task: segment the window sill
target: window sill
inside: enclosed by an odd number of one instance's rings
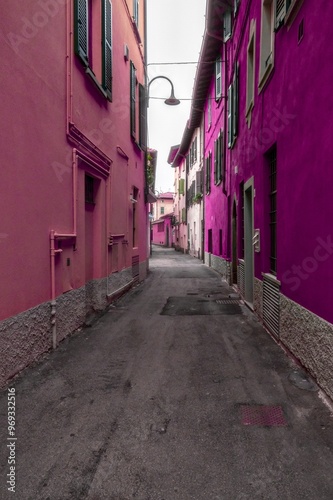
[[[267,67],[264,72],[260,77],[260,79],[258,87],[258,94],[260,94],[263,89],[268,81],[271,75],[274,68],[274,64],[272,61]]]
[[[100,92],[107,100],[111,101],[111,97],[108,93],[103,87],[98,80],[95,75],[91,68],[88,66],[87,68],[86,66],[85,72],[90,78]]]

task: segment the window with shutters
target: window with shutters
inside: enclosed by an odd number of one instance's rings
[[[211,97],[208,97],[207,112],[207,130],[209,130],[211,126],[212,122],[212,112]]]
[[[165,207],[161,207],[160,210],[160,215],[164,215],[165,211]]]
[[[228,87],[227,105],[228,127],[228,148],[232,148],[238,135],[239,108],[239,64],[235,63],[234,74],[232,84]]]
[[[221,99],[222,95],[222,65],[221,56],[219,56],[216,61],[215,64],[215,100],[217,101]]]
[[[136,90],[137,84],[136,73],[136,69],[132,61],[130,63],[130,130],[131,134],[134,139],[136,138]]]
[[[224,15],[223,18],[223,34],[224,42],[225,42],[230,39],[230,38],[232,34],[232,14],[231,10],[227,10]]]
[[[219,135],[214,144],[214,184],[217,185],[222,181],[223,176],[224,154],[224,135],[222,130],[221,130]]]
[[[261,90],[265,84],[273,68],[274,64],[274,0],[262,0],[261,30],[260,47],[260,65],[259,86],[259,90]]]
[[[147,116],[146,93],[145,88],[143,85],[139,84],[139,113],[140,117],[139,130],[139,144],[141,148],[141,149],[145,150],[147,141],[146,139],[147,123]]]
[[[304,0],[274,0],[275,22],[275,28],[276,32],[281,26],[286,23],[286,24],[290,25],[296,16],[296,15]]]
[[[185,193],[185,179],[180,179],[179,182],[179,195],[184,195]]]
[[[205,164],[206,170],[206,194],[210,194],[211,188],[211,151],[206,158],[206,166]]]
[[[133,19],[136,25],[138,26],[139,24],[139,1],[137,0],[133,0]]]
[[[74,0],[74,47],[76,55],[81,61],[85,68],[85,72],[90,78],[101,93],[110,101],[112,100],[112,6],[110,0]]]
[[[238,10],[240,4],[240,0],[234,0],[234,14],[236,14]]]
[[[247,76],[246,99],[246,115],[249,127],[251,122],[251,112],[254,106],[254,98],[255,76],[255,24],[252,19],[251,25],[249,42],[247,50]]]

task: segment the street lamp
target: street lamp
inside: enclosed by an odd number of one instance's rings
[[[150,85],[157,79],[161,78],[165,79],[170,83],[171,87],[171,93],[170,97],[165,100],[165,104],[173,106],[178,105],[180,104],[180,100],[175,97],[174,91],[174,87],[172,82],[168,77],[164,76],[156,76],[150,81],[148,85],[147,100],[147,107],[149,107],[149,93]]]

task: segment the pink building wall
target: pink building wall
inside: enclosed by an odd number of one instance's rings
[[[83,323],[87,314],[104,308],[117,290],[131,283],[134,277],[145,278],[148,252],[147,243],[148,214],[145,199],[144,153],[139,146],[139,99],[137,87],[136,139],[130,135],[130,60],[135,64],[137,81],[144,86],[144,34],[145,2],[140,2],[139,29],[132,23],[133,2],[112,2],[112,59],[113,65],[112,102],[108,101],[86,72],[74,49],[73,29],[74,17],[74,1],[39,2],[14,0],[1,10],[0,29],[5,42],[0,49],[3,71],[0,86],[3,95],[0,156],[3,169],[0,202],[1,221],[0,230],[1,275],[0,308],[0,385],[12,374],[20,370]],[[93,177],[95,201],[91,205],[85,203],[85,175]],[[94,45],[91,64],[97,79],[101,80],[101,52]],[[101,12],[96,10],[92,30],[100,41]],[[55,257],[51,258],[51,231],[55,231]],[[129,61],[124,59],[124,43],[129,47]],[[136,203],[130,201],[134,195]]]
[[[168,247],[172,247],[174,243],[172,221],[172,217],[173,213],[166,216],[159,219],[160,220],[152,222],[152,243],[158,245]]]

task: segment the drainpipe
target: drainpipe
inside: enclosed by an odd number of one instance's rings
[[[78,167],[77,156],[77,150],[73,148],[72,163],[72,181],[73,185],[72,198],[73,227],[72,233],[58,233],[54,230],[50,230],[50,244],[51,288],[51,314],[52,336],[52,343],[54,350],[57,345],[56,316],[56,298],[55,275],[55,259],[56,255],[61,253],[62,249],[56,249],[54,241],[69,238],[77,238],[77,171]]]
[[[51,229],[50,238],[50,246],[51,268],[51,317],[52,339],[52,345],[55,350],[57,343],[56,319],[56,301],[55,278],[55,258],[56,254],[63,252],[61,249],[55,249],[55,231]]]

